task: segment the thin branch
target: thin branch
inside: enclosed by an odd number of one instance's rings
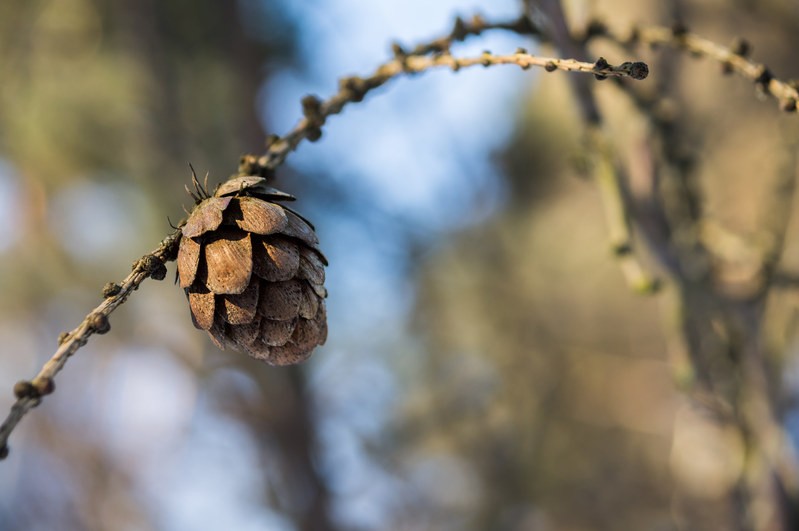
[[[688,344],[692,368],[711,394],[730,403],[733,415],[730,422],[740,433],[744,447],[745,469],[734,488],[733,504],[740,509],[736,518],[743,529],[796,529],[795,501],[799,490],[795,456],[776,411],[769,386],[770,371],[765,362],[762,342],[763,302],[771,286],[784,280],[776,268],[783,245],[794,187],[795,171],[787,171],[778,182],[769,223],[761,250],[751,249],[739,238],[725,234],[689,204],[678,217],[697,234],[696,253],[716,263],[702,283],[691,282],[684,274],[677,278],[682,285],[683,331]],[[748,60],[749,46],[743,40],[728,48],[690,33],[678,26],[673,28],[653,27],[635,30],[629,38],[622,39],[598,25],[593,25],[585,40],[595,35],[603,35],[629,49],[635,44],[666,45],[699,57],[706,57],[720,64],[723,73],[735,73],[755,83],[758,92],[774,97],[783,111],[796,112],[798,95],[796,85],[777,80],[766,66]],[[682,178],[677,190],[684,200],[698,197],[690,188],[685,172],[669,147],[676,144],[672,128],[659,127],[666,158]],[[710,358],[705,354],[712,353],[712,337],[701,331],[713,329],[717,321],[725,335],[725,342],[716,347],[727,356]],[[725,279],[726,268],[719,267],[725,260],[739,267],[730,281]],[[652,113],[648,113],[653,122],[659,121]],[[730,365],[725,367],[719,363],[723,360]]]
[[[594,36],[605,36],[629,50],[636,42],[656,46],[666,44],[698,56],[704,56],[721,63],[723,73],[736,73],[755,82],[760,92],[770,94],[780,101],[782,109],[790,112],[796,110],[795,99],[797,95],[795,82],[786,83],[774,78],[765,65],[754,63],[746,59],[751,47],[744,41],[739,39],[730,49],[686,31],[678,26],[674,28],[652,27],[634,30],[629,37],[623,38],[611,33],[604,26],[594,23],[587,34],[586,40]],[[752,267],[753,276],[749,280],[750,288],[758,289],[765,293],[783,249],[785,234],[791,213],[791,203],[796,185],[796,165],[795,148],[786,150],[790,160],[786,160],[785,167],[780,169],[778,180],[770,197],[771,207],[765,209],[764,230],[758,235],[759,249],[752,248],[748,254],[756,253],[757,264]],[[657,109],[662,98],[643,95],[629,86],[622,86],[623,90],[649,120],[653,128],[661,138],[662,156],[678,175],[680,197],[675,203],[685,207],[679,218],[690,224],[695,224],[703,219],[701,199],[684,174],[692,165],[679,150],[682,132],[673,122],[674,117]],[[718,255],[719,246],[706,250]],[[731,254],[742,256],[742,252]],[[706,219],[704,227],[709,227]],[[709,239],[704,243],[714,243]],[[743,249],[742,244],[737,247]]]
[[[156,249],[135,262],[129,275],[118,284],[110,283],[103,289],[104,301],[89,313],[78,327],[60,337],[57,350],[32,381],[19,381],[13,388],[17,399],[0,428],[0,460],[8,456],[8,439],[12,431],[28,411],[40,404],[44,396],[54,391],[54,377],[64,366],[68,358],[87,342],[91,335],[107,333],[110,329],[108,318],[147,277],[162,280],[166,274],[165,262],[174,260],[176,255],[181,233],[179,228],[165,238]]]
[[[639,43],[646,44],[654,47],[663,45],[688,52],[693,55],[710,59],[720,64],[724,73],[735,73],[755,83],[760,91],[775,98],[783,111],[796,112],[799,93],[796,83],[783,81],[775,77],[769,68],[764,64],[751,61],[748,57],[752,47],[745,41],[739,38],[731,47],[723,46],[686,30],[679,26],[672,28],[657,26],[635,28],[629,36],[624,37],[610,31],[601,24],[593,24],[587,37],[602,36],[628,49]]]
[[[581,60],[585,60],[590,57],[585,42],[578,40],[573,36],[562,5],[561,0],[525,0],[524,4],[528,17],[539,22],[542,27],[542,31],[548,38],[558,51],[559,55],[569,56]],[[571,77],[569,80],[583,120],[587,124],[600,124],[602,119],[600,110],[593,92],[593,87],[586,78]]]
[[[675,278],[681,278],[685,276],[677,248],[673,244],[673,226],[665,210],[661,195],[663,170],[658,162],[660,149],[658,145],[659,138],[653,129],[645,132],[633,142],[637,145],[630,153],[627,168],[627,179],[622,183],[625,202],[628,206],[630,217],[635,223],[635,227],[662,268]]]
[[[419,44],[404,54],[420,56],[436,53],[448,52],[454,43],[463,41],[469,36],[478,36],[487,30],[505,30],[521,35],[533,35],[543,39],[540,29],[533,25],[529,18],[523,15],[514,20],[490,22],[485,20],[479,15],[475,15],[468,22],[460,17],[456,17],[452,30],[447,36],[437,38],[429,42]],[[395,44],[393,49],[398,50],[399,45]]]
[[[625,200],[619,171],[611,149],[605,139],[603,132],[596,127],[589,127],[587,140],[590,145],[588,149],[594,155],[593,172],[606,215],[611,248],[629,287],[638,294],[652,294],[659,290],[660,282],[648,273],[634,252],[634,245],[627,206]]]
[[[778,269],[773,272],[771,279],[771,286],[778,289],[795,291],[799,290],[799,272]],[[799,403],[799,397],[795,400]],[[795,407],[792,404],[791,407]]]
[[[549,72],[560,70],[593,74],[598,80],[610,77],[629,77],[640,81],[648,76],[648,66],[642,62],[625,62],[617,66],[612,65],[601,57],[594,63],[565,59],[533,56],[521,48],[511,55],[494,55],[486,51],[480,57],[456,58],[447,51],[428,56],[411,55],[395,45],[395,58],[379,67],[373,74],[367,77],[347,77],[340,80],[338,92],[324,102],[313,96],[306,96],[302,102],[305,117],[284,137],[270,137],[267,142],[267,153],[259,158],[248,156],[242,160],[242,170],[257,175],[268,173],[281,165],[289,153],[297,148],[302,140],[317,141],[321,136],[321,129],[328,117],[340,113],[347,104],[363,101],[366,94],[402,74],[415,74],[439,67],[447,67],[455,71],[474,66],[516,65],[524,69],[534,66],[544,68]],[[432,49],[429,44],[415,48],[423,51]],[[506,28],[513,25],[506,24],[490,26]]]
[[[786,159],[778,170],[776,181],[767,200],[764,219],[762,223],[763,229],[760,235],[760,250],[761,268],[764,278],[764,289],[768,289],[768,286],[772,281],[785,247],[787,233],[791,217],[793,213],[793,202],[797,185],[797,169],[796,142],[791,142],[785,155]]]
[[[625,199],[620,173],[610,143],[601,127],[602,116],[591,86],[584,79],[570,78],[575,97],[580,105],[581,112],[586,131],[587,150],[592,156],[592,169],[606,215],[611,248],[628,285],[635,292],[641,294],[650,294],[656,292],[660,286],[660,282],[649,274],[634,253],[634,243],[631,230],[629,207]],[[559,0],[527,0],[524,5],[530,17],[540,19],[547,29],[546,33],[561,53],[582,57],[589,57],[585,41],[576,40],[571,34],[563,7]]]

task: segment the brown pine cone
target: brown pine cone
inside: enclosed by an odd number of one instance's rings
[[[211,198],[195,180],[197,204],[183,227],[177,261],[180,286],[186,290],[194,326],[208,332],[213,342],[222,350],[227,346],[244,351],[253,357],[274,365],[294,364],[306,360],[315,347],[325,342],[327,333],[324,278],[327,261],[318,246],[319,241],[310,222],[279,202],[295,199],[291,196],[267,186],[265,178],[249,176],[231,179],[219,187]]]

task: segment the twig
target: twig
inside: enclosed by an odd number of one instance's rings
[[[525,0],[524,4],[528,17],[537,21],[542,27],[542,31],[558,51],[559,55],[573,57],[579,60],[587,60],[590,56],[585,43],[578,40],[572,35],[561,0]],[[585,124],[592,125],[599,125],[602,121],[601,113],[593,92],[593,87],[587,78],[571,77],[569,81],[582,118]]]
[[[540,29],[533,25],[530,19],[523,15],[514,20],[491,22],[485,20],[479,15],[475,15],[468,22],[460,17],[456,17],[451,33],[446,36],[435,39],[429,42],[420,44],[405,53],[411,55],[421,56],[436,53],[448,52],[454,43],[463,41],[469,36],[478,36],[488,30],[505,30],[521,35],[533,35],[543,38]],[[393,48],[397,49],[398,45],[396,43]]]
[[[702,238],[692,237],[681,244],[677,238],[672,238],[670,244],[679,248],[686,257],[693,255],[715,263],[701,280],[684,268],[675,276],[681,292],[683,334],[687,342],[691,368],[708,392],[719,404],[730,403],[732,416],[724,421],[735,427],[742,436],[745,469],[732,490],[739,524],[746,529],[796,529],[796,501],[799,490],[795,456],[772,398],[769,376],[773,374],[767,365],[761,336],[764,302],[771,286],[787,280],[776,268],[782,251],[795,182],[794,167],[780,176],[760,251],[748,248],[741,239],[716,231],[708,235],[708,229],[718,228],[702,215],[698,197],[686,178],[686,165],[673,150],[675,129],[651,113],[647,114],[660,132],[665,158],[680,177],[676,192],[687,205],[672,225],[676,228],[680,221]],[[593,30],[586,35],[604,35],[628,49],[638,43],[669,46],[720,63],[723,73],[735,73],[754,82],[759,92],[773,96],[785,112],[797,111],[797,85],[777,80],[767,67],[748,60],[749,46],[743,40],[728,48],[688,32],[680,26],[672,28],[654,27],[634,30],[631,37],[622,39],[593,24]],[[743,263],[746,275],[733,276],[733,292],[725,281],[724,260]],[[714,347],[713,336],[703,331],[714,329],[716,322],[724,333],[723,341]],[[724,356],[708,357],[715,350]],[[751,259],[746,255],[759,255]]]
[[[625,201],[619,169],[613,155],[610,143],[602,129],[602,116],[591,86],[584,79],[570,78],[575,97],[580,105],[581,112],[586,131],[587,151],[592,155],[592,169],[606,215],[611,246],[614,255],[629,287],[638,294],[650,294],[656,292],[660,286],[659,281],[648,274],[635,254],[633,238],[631,233],[629,207]],[[540,17],[547,29],[546,34],[558,49],[559,53],[583,57],[589,57],[585,42],[576,40],[570,32],[563,7],[559,0],[526,0],[525,5],[530,17]]]
[[[549,71],[560,70],[593,74],[599,79],[610,77],[628,77],[639,80],[647,78],[648,66],[641,62],[625,62],[617,66],[611,65],[603,57],[593,63],[574,60],[533,56],[522,49],[511,55],[496,55],[486,52],[479,57],[457,58],[446,52],[428,56],[410,55],[395,45],[395,58],[379,67],[373,74],[367,77],[347,77],[340,80],[339,92],[323,102],[314,96],[307,96],[302,100],[305,117],[285,137],[271,137],[267,142],[267,153],[259,158],[248,156],[243,161],[243,171],[258,175],[267,173],[282,164],[288,154],[296,148],[302,140],[317,141],[321,136],[321,128],[330,116],[340,113],[347,104],[361,101],[367,93],[383,85],[399,75],[420,73],[433,68],[448,67],[455,71],[474,66],[516,65],[524,69],[534,66],[542,67]],[[430,44],[417,47],[421,50],[431,50]]]
[[[759,90],[775,98],[783,111],[796,112],[799,99],[799,92],[795,83],[778,80],[765,64],[754,62],[747,58],[752,48],[746,41],[739,39],[730,47],[726,47],[687,31],[681,26],[670,28],[657,26],[637,28],[626,38],[612,32],[600,24],[595,24],[590,36],[603,36],[628,49],[639,43],[655,46],[663,45],[686,51],[696,56],[708,58],[719,63],[724,73],[735,73],[754,82]]]
[[[587,140],[590,145],[588,149],[594,156],[592,167],[594,176],[606,215],[611,248],[629,287],[638,294],[653,294],[660,288],[660,281],[649,274],[635,255],[628,210],[626,205],[619,172],[610,147],[606,141],[603,132],[596,127],[590,125],[587,132]]]
[[[243,175],[256,175],[269,176],[272,171],[281,165],[290,152],[294,151],[302,140],[317,141],[321,136],[321,127],[329,116],[340,113],[346,104],[362,101],[368,92],[384,84],[388,79],[378,80],[373,77],[365,78],[354,76],[339,79],[339,92],[324,102],[320,102],[316,97],[308,96],[303,101],[303,109],[307,117],[302,120],[286,136],[268,135],[266,143],[267,152],[262,156],[246,155],[242,157],[239,166],[239,173]],[[398,43],[394,43],[392,47],[395,57],[401,60],[410,56],[420,56],[449,53],[451,47],[454,43],[463,41],[469,36],[477,36],[486,31],[496,29],[510,31],[522,35],[541,35],[540,31],[527,16],[523,15],[516,19],[508,21],[488,22],[478,14],[467,21],[457,16],[449,34],[418,45],[407,51]]]
[[[46,363],[33,380],[18,382],[13,389],[17,399],[6,419],[0,427],[0,460],[8,456],[8,439],[12,431],[28,411],[40,404],[43,397],[53,392],[54,388],[53,378],[62,369],[68,358],[87,342],[91,335],[107,333],[110,329],[108,316],[127,299],[148,276],[161,281],[166,275],[165,262],[174,260],[181,235],[180,230],[175,230],[163,240],[157,248],[134,263],[130,274],[118,284],[110,283],[103,289],[104,301],[89,313],[78,327],[60,337],[58,350]]]
[[[782,102],[781,108],[786,111],[795,111],[796,82],[786,83],[773,78],[765,65],[750,62],[746,57],[750,51],[750,45],[739,39],[732,47],[727,48],[688,32],[678,26],[674,28],[654,27],[634,30],[630,37],[623,39],[607,30],[604,26],[595,23],[587,35],[602,35],[627,48],[636,43],[642,43],[654,46],[667,44],[698,56],[705,56],[721,63],[723,73],[735,72],[755,82],[761,92],[769,93]],[[781,255],[788,221],[791,214],[791,203],[796,185],[796,165],[795,148],[785,150],[790,159],[782,169],[770,199],[773,206],[764,209],[766,216],[763,224],[766,228],[759,234],[759,249],[752,249],[757,252],[757,265],[752,268],[753,276],[750,280],[751,287],[767,288]],[[661,98],[643,95],[629,86],[623,86],[623,91],[649,120],[660,138],[662,157],[673,169],[678,176],[680,198],[673,203],[685,206],[683,215],[677,217],[692,225],[702,221],[708,226],[707,220],[703,220],[701,199],[685,174],[691,166],[684,153],[679,152],[682,131],[673,123],[673,116],[658,110]],[[708,252],[718,254],[718,246]]]

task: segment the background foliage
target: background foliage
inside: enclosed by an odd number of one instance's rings
[[[686,345],[679,323],[688,309],[670,284],[656,297],[631,293],[611,255],[598,188],[584,177],[583,127],[564,73],[493,71],[440,72],[398,81],[330,121],[320,142],[301,146],[279,173],[278,186],[301,197],[299,208],[316,223],[329,262],[330,341],[303,367],[287,369],[265,367],[237,353],[220,353],[192,326],[183,293],[169,283],[147,282],[112,318],[112,333],[95,339],[69,363],[57,382],[58,392],[21,424],[0,474],[0,529],[507,529],[608,530],[733,528],[737,512],[730,494],[745,462],[739,435],[717,423],[682,392]],[[99,299],[103,283],[123,277],[131,262],[156,244],[191,203],[183,191],[190,162],[217,183],[234,172],[241,153],[260,151],[266,131],[283,133],[300,117],[299,99],[306,93],[331,94],[340,75],[369,72],[387,57],[392,38],[409,44],[448,31],[455,13],[470,15],[477,7],[492,18],[516,16],[521,6],[512,0],[483,4],[344,0],[298,3],[275,1],[38,0],[0,3],[0,387],[6,409],[14,381],[32,375],[53,350],[59,333],[75,325]],[[772,211],[782,174],[795,175],[795,118],[753,97],[750,83],[720,76],[718,65],[666,51],[641,50],[634,58],[600,41],[591,50],[613,61],[645,59],[651,66],[650,86],[665,88],[675,126],[674,147],[695,167],[691,179],[712,222],[749,240],[758,238]],[[670,24],[677,14],[692,30],[725,44],[740,34],[756,45],[754,54],[783,78],[799,77],[794,51],[799,45],[799,8],[790,0],[661,2],[599,1],[565,3],[576,25],[596,14],[621,32],[635,22]],[[781,420],[796,441],[796,293],[786,285],[768,297],[763,339],[781,396]],[[615,142],[635,154],[647,126],[617,89],[606,82],[595,87]],[[491,34],[459,49],[508,53],[520,45],[537,52],[534,41]],[[799,268],[796,219],[791,219],[781,265],[786,272]]]

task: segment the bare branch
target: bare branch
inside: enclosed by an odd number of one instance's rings
[[[407,51],[397,44],[393,45],[394,59],[382,65],[369,77],[344,77],[339,82],[339,91],[324,102],[313,96],[307,96],[303,101],[304,118],[289,133],[282,137],[271,136],[267,142],[267,153],[260,157],[245,156],[239,173],[260,175],[268,173],[281,165],[290,152],[294,150],[302,140],[316,141],[321,137],[321,128],[330,116],[340,113],[347,104],[362,101],[366,94],[402,74],[414,74],[438,67],[448,67],[454,70],[479,65],[488,67],[503,64],[514,64],[526,69],[532,66],[542,67],[549,71],[560,70],[593,74],[599,79],[610,77],[628,77],[639,80],[646,78],[649,71],[648,66],[641,62],[625,62],[617,66],[612,65],[601,57],[594,63],[568,59],[538,57],[528,54],[522,49],[511,55],[494,55],[487,53],[475,58],[455,58],[448,51],[453,42],[464,40],[467,35],[478,35],[487,30],[500,29],[521,34],[542,35],[526,16],[507,22],[489,23],[475,16],[469,24],[458,18],[450,35],[414,47],[411,51]]]
[[[775,98],[782,109],[787,112],[796,112],[799,93],[796,84],[777,79],[765,64],[753,62],[748,58],[750,47],[746,41],[739,39],[730,47],[723,46],[690,32],[679,26],[672,28],[653,26],[634,29],[629,36],[623,37],[600,25],[594,27],[594,35],[607,38],[628,49],[639,43],[655,46],[666,46],[685,51],[695,56],[708,58],[720,64],[724,73],[735,73],[755,83],[759,91]]]
[[[13,389],[17,398],[6,419],[0,427],[0,460],[8,456],[8,438],[16,426],[28,411],[40,404],[44,396],[54,391],[54,377],[64,366],[68,358],[86,343],[91,335],[107,333],[110,329],[108,318],[147,277],[162,280],[166,274],[165,262],[174,260],[181,235],[180,230],[175,230],[163,240],[157,248],[134,263],[130,274],[118,284],[110,283],[103,289],[104,301],[89,313],[78,327],[60,337],[58,350],[46,363],[33,380],[18,382]]]
[[[593,154],[593,172],[606,215],[611,248],[629,287],[636,293],[645,294],[655,293],[660,288],[660,282],[648,273],[634,252],[634,243],[630,225],[629,214],[624,195],[618,168],[611,149],[605,139],[602,131],[595,127],[589,127],[588,134],[589,151]]]
[[[415,55],[419,56],[449,51],[454,43],[463,41],[469,36],[478,36],[487,30],[505,30],[521,35],[533,35],[543,39],[541,31],[531,22],[529,18],[523,15],[514,20],[490,22],[485,20],[477,14],[467,21],[457,16],[450,34],[416,46],[407,52],[407,55]]]

